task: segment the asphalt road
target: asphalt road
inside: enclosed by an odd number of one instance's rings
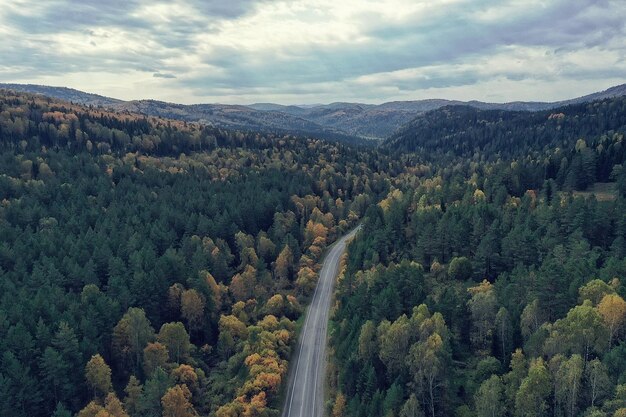
[[[357,232],[356,228],[331,246],[324,259],[319,278],[311,303],[307,311],[304,324],[301,330],[297,348],[295,354],[291,360],[286,399],[283,410],[282,417],[322,417],[324,413],[323,403],[326,368],[326,347],[328,319],[334,284],[339,270],[340,257],[344,253],[347,241]]]

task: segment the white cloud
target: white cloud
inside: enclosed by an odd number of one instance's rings
[[[63,85],[124,99],[147,97],[186,103],[211,101],[230,102],[275,101],[290,103],[344,101],[382,102],[387,100],[437,97],[490,100],[557,100],[588,93],[591,87],[602,89],[625,81],[626,67],[626,10],[620,0],[582,0],[574,3],[563,0],[438,0],[342,0],[233,0],[229,2],[114,0],[102,7],[96,0],[0,1],[0,81]]]

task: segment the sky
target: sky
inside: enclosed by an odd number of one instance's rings
[[[499,102],[520,100],[553,101],[576,97],[626,82],[626,2],[620,0],[186,0],[0,0],[0,82],[30,83],[69,87],[125,100],[150,98],[180,103],[233,103],[274,102],[286,104],[326,103],[340,101],[379,103],[387,101],[438,98]]]

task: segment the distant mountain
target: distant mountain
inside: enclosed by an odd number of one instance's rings
[[[535,155],[541,157],[543,151],[548,149],[573,147],[578,139],[594,140],[603,135],[626,134],[626,95],[616,97],[601,93],[589,97],[600,97],[595,101],[584,102],[579,99],[568,101],[566,105],[545,110],[531,112],[527,111],[494,109],[481,109],[467,105],[454,105],[432,110],[416,117],[410,122],[380,145],[384,148],[398,152],[412,152],[439,159],[452,155],[468,159],[474,158],[477,152],[494,159]]]
[[[379,105],[339,102],[322,105],[283,105],[271,103],[258,103],[245,106],[239,105],[206,104],[186,105],[150,100],[124,101],[62,87],[12,84],[0,84],[0,88],[5,88],[44,95],[87,105],[100,106],[116,110],[127,110],[155,116],[160,116],[200,122],[222,127],[250,130],[297,133],[301,134],[352,141],[367,139],[381,140],[389,137],[416,117],[426,112],[453,105],[467,105],[480,110],[539,111],[547,110],[570,104],[584,103],[600,99],[626,95],[626,84],[616,86],[604,91],[573,99],[557,102],[525,102],[491,103],[476,101],[467,102],[441,99],[387,102]]]
[[[85,105],[90,105],[116,111],[125,111],[153,116],[176,119],[191,122],[198,122],[223,128],[278,133],[289,133],[338,140],[351,143],[362,142],[362,139],[330,127],[322,126],[309,120],[297,117],[298,110],[307,111],[294,106],[269,105],[269,106],[291,108],[292,112],[282,111],[257,110],[251,107],[238,105],[209,104],[187,105],[170,103],[154,100],[141,100],[125,101],[88,93],[69,88],[45,86],[28,84],[0,84],[0,88],[46,96]]]
[[[626,84],[620,84],[622,85],[615,86],[603,91],[594,93],[584,96],[568,100],[557,102],[554,107],[558,107],[571,104],[576,104],[583,103],[609,98],[618,97],[626,95]]]
[[[140,100],[118,103],[112,106],[115,110],[146,114],[148,115],[202,123],[224,128],[255,131],[285,133],[313,136],[329,139],[335,139],[346,142],[352,142],[361,141],[357,137],[331,127],[320,125],[312,121],[287,112],[258,110],[247,106],[237,105],[208,104],[186,105],[170,103],[152,100]]]
[[[293,115],[313,122],[321,126],[334,129],[356,137],[375,139],[383,139],[388,137],[408,123],[420,114],[447,106],[456,105],[467,105],[480,110],[541,111],[559,107],[570,104],[584,103],[600,99],[626,95],[626,83],[604,91],[569,100],[554,102],[524,102],[490,103],[475,101],[464,102],[455,100],[433,99],[410,101],[399,101],[389,102],[378,105],[339,102],[326,105],[318,105],[305,108],[301,106],[285,106],[268,103],[255,104],[248,106],[262,111],[280,112]]]
[[[114,106],[124,101],[107,97],[95,94],[88,93],[70,88],[64,87],[58,87],[28,84],[10,84],[0,83],[0,88],[46,96],[85,105],[101,106],[103,107]]]

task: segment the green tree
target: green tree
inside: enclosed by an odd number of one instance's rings
[[[385,365],[390,375],[397,375],[405,365],[405,360],[409,350],[410,337],[411,329],[409,320],[406,315],[402,315],[395,321],[388,326],[379,326],[378,335],[379,333],[379,355],[380,359]]]
[[[134,375],[130,375],[129,381],[124,390],[126,396],[124,399],[124,406],[128,413],[133,417],[139,414],[138,413],[139,408],[143,390],[143,386],[140,384],[138,379]]]
[[[454,257],[450,262],[448,269],[448,276],[452,279],[461,281],[465,281],[471,278],[473,274],[471,261],[465,257]]]
[[[407,359],[407,363],[413,372],[415,385],[420,389],[427,400],[431,417],[435,417],[438,392],[444,382],[442,377],[445,375],[444,342],[439,334],[433,332],[426,340],[416,343],[411,347]]]
[[[478,351],[482,352],[487,355],[491,347],[494,330],[494,319],[497,309],[497,301],[493,286],[485,280],[477,286],[469,288],[468,292],[472,295],[467,304],[471,314],[472,322],[472,330],[470,337],[472,343]]]
[[[161,401],[161,399],[169,387],[170,385],[169,379],[167,374],[162,368],[157,368],[146,382],[143,388],[143,392],[138,403],[138,415],[146,417],[160,417],[163,411]]]
[[[585,363],[593,352],[600,353],[607,339],[607,329],[599,312],[594,308],[588,299],[583,304],[575,307],[569,311],[564,319],[557,320],[553,326],[549,337],[545,343],[544,350],[549,354],[559,353],[568,354],[576,353],[582,356]]]
[[[160,343],[165,346],[169,354],[170,362],[179,363],[189,357],[191,347],[190,338],[183,324],[179,322],[167,323],[163,324],[158,334],[157,338]]]
[[[581,303],[586,300],[590,300],[594,306],[597,306],[604,297],[609,294],[614,294],[615,290],[609,285],[605,282],[599,279],[595,279],[590,281],[583,286],[579,290],[579,302]]]
[[[138,370],[142,359],[143,350],[147,343],[154,339],[154,330],[146,316],[143,309],[131,307],[123,316],[114,328],[113,333],[112,344],[113,352],[120,361],[130,360],[136,370]]]
[[[607,367],[597,358],[590,361],[585,368],[585,378],[587,385],[587,389],[590,399],[590,406],[595,407],[598,401],[606,397],[609,391],[612,386]]]
[[[504,363],[508,354],[511,341],[512,326],[511,325],[511,319],[507,309],[505,307],[501,307],[496,315],[495,320],[495,326],[501,352],[502,356],[502,362]]]
[[[559,402],[565,406],[565,411],[567,416],[572,417],[576,416],[582,380],[583,372],[583,358],[579,355],[575,354],[568,360],[563,361],[556,375],[560,382],[558,386],[559,388],[555,394],[560,400]]]
[[[502,377],[505,385],[505,391],[507,402],[507,409],[513,410],[515,406],[516,395],[522,382],[528,373],[528,363],[521,349],[518,348],[511,354],[510,371]]]
[[[370,319],[362,325],[358,341],[358,353],[361,360],[368,362],[373,358],[377,350],[378,350],[376,336],[376,328],[374,324]]]
[[[548,407],[547,401],[551,392],[551,386],[550,377],[542,358],[531,361],[527,377],[523,379],[515,398],[515,415],[518,417],[543,417]]]
[[[424,417],[424,412],[415,394],[412,393],[402,407],[399,414],[400,417]]]
[[[476,414],[479,417],[496,417],[504,415],[504,387],[502,383],[501,378],[496,375],[492,375],[491,377],[483,382],[475,396]]]
[[[62,403],[58,403],[51,417],[72,417],[72,413],[64,407]]]

